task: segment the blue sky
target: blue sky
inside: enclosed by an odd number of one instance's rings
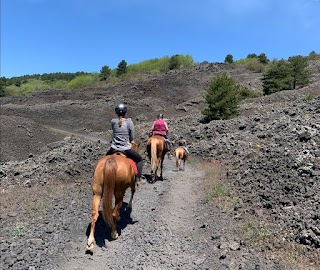
[[[128,65],[141,62],[145,60],[178,54],[191,55],[195,62],[223,62],[227,54],[232,54],[235,61],[244,58],[250,53],[265,53],[269,59],[285,59],[294,55],[307,55],[313,50],[320,54],[320,0],[160,0],[5,0],[1,0],[1,76],[7,77],[58,72],[99,72],[102,66],[106,65],[113,69],[124,59]]]

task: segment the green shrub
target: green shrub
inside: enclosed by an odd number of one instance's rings
[[[149,60],[144,61],[137,64],[129,65],[127,69],[128,74],[129,73],[133,72],[146,73],[151,73],[155,74],[161,72],[165,72],[169,70],[169,64],[170,58],[166,56],[167,57],[159,58],[160,59],[157,58]]]
[[[67,89],[68,82],[65,80],[54,80],[56,81],[48,82],[49,89]]]
[[[169,63],[169,69],[171,70],[181,68],[189,68],[194,66],[194,62],[193,58],[189,55],[184,56],[182,55],[176,54],[171,57]]]
[[[257,73],[260,73],[264,71],[265,65],[258,60],[256,59],[250,59],[246,65],[246,67],[247,69]]]
[[[315,95],[311,93],[309,93],[305,98],[305,100],[310,101],[314,99],[315,97]]]
[[[235,64],[240,65],[244,65],[247,69],[257,73],[263,72],[264,68],[265,70],[265,65],[258,60],[260,59],[253,57],[250,58],[240,59],[234,62]]]
[[[243,100],[249,98],[254,98],[262,96],[262,94],[261,93],[252,91],[247,88],[242,88],[241,90],[240,88],[239,95],[240,99]]]
[[[99,80],[99,75],[97,74],[91,74],[89,75],[82,75],[77,77],[72,80],[67,84],[67,88],[72,90],[79,89],[87,87],[96,85]]]

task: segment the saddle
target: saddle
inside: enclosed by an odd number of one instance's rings
[[[139,174],[138,173],[137,165],[136,164],[132,159],[128,158],[128,160],[130,163],[134,171],[135,175]]]
[[[134,171],[135,175],[139,174],[138,173],[137,165],[136,164],[132,159],[128,158],[126,154],[126,153],[121,151],[117,151],[112,154],[114,155],[125,155],[123,156],[127,157],[128,161],[129,161]]]

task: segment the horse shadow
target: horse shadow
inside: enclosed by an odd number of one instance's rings
[[[102,211],[99,211],[99,215],[95,225],[95,234],[94,232],[95,241],[96,245],[100,247],[100,248],[105,246],[106,239],[109,242],[114,240],[111,236],[111,228],[104,222]],[[117,223],[117,231],[120,237],[121,235],[122,230],[123,230],[130,224],[134,224],[139,221],[134,221],[131,217],[130,213],[126,212],[125,209],[128,204],[129,203],[123,202],[122,206],[120,210],[120,219]],[[88,225],[86,232],[86,236],[89,237],[90,233],[91,225],[91,221]]]

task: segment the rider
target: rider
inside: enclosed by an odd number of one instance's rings
[[[168,131],[168,126],[166,122],[163,118],[163,113],[162,115],[161,113],[157,115],[157,120],[154,121],[151,129],[152,135],[160,135],[164,137],[168,143],[168,156],[170,159],[171,155],[171,142],[169,136],[167,135]]]
[[[187,157],[189,155],[189,151],[187,147],[187,143],[185,139],[181,139],[178,143],[179,147],[182,147],[186,152]]]
[[[131,149],[131,142],[134,138],[134,126],[132,120],[129,118],[124,118],[127,111],[127,106],[124,104],[119,104],[115,107],[115,111],[118,117],[111,120],[111,124],[113,135],[111,146],[106,155],[110,155],[117,151],[124,152],[128,158],[132,159],[137,165],[138,174],[137,175],[137,182],[142,183],[141,179],[143,166],[143,160],[139,153]]]

